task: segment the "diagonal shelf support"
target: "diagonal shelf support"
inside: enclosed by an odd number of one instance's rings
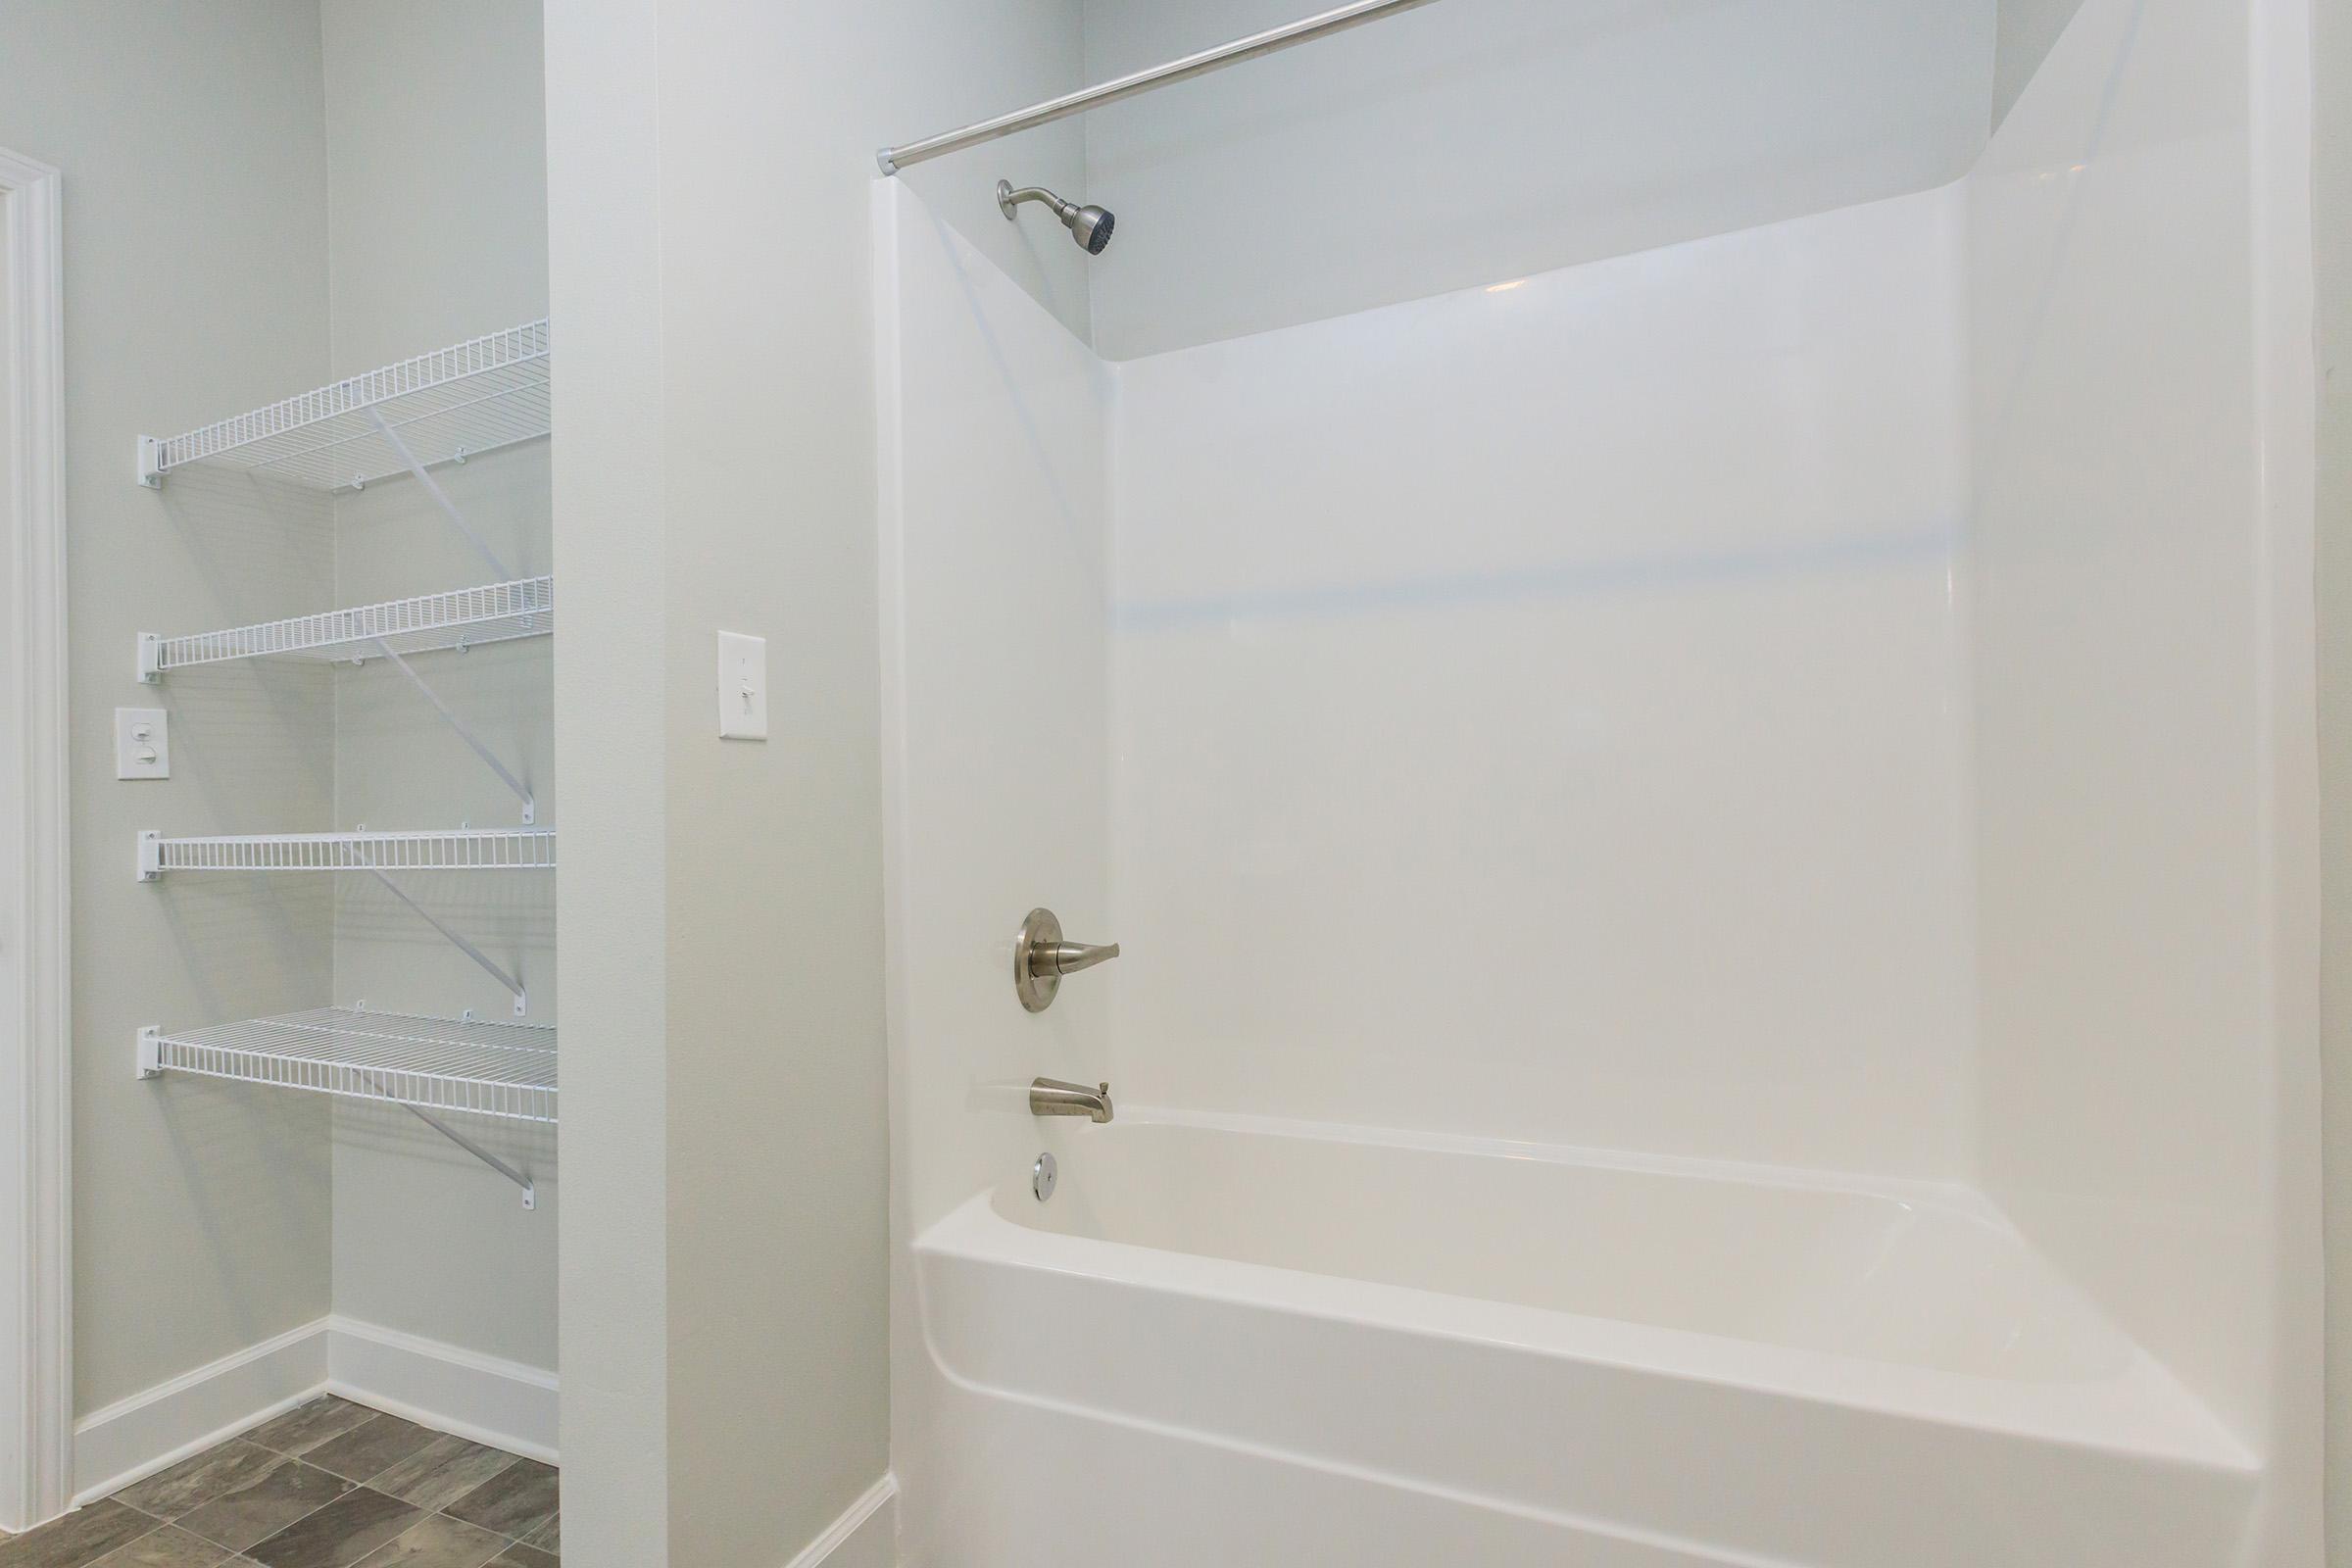
[[[368,866],[368,870],[401,902],[510,992],[514,998],[513,1010],[516,1017],[527,1016],[527,991],[522,983],[457,931],[421,906],[380,868]]]
[[[521,1189],[521,1205],[526,1210],[536,1210],[535,1183],[532,1179],[431,1113],[414,1104],[403,1104],[404,1108],[434,1131]]]
[[[535,801],[532,793],[448,707],[388,641],[378,638],[374,643],[382,655],[400,669],[474,753],[522,802],[521,821],[527,826],[536,823]]]
[[[381,438],[474,551],[489,564],[499,578],[510,579],[514,575],[466,520],[460,510],[377,409],[370,407],[366,413]]]

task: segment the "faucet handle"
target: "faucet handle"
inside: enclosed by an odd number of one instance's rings
[[[1121,950],[1117,943],[1098,946],[1063,942],[1032,950],[1031,959],[1033,968],[1056,975],[1065,976],[1120,956]]]
[[[1054,1000],[1060,978],[1120,956],[1120,944],[1091,945],[1065,942],[1059,920],[1051,909],[1039,907],[1029,912],[1016,939],[1013,967],[1017,993],[1024,1007],[1033,1013],[1045,1010]]]

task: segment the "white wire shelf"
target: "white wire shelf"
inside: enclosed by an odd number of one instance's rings
[[[150,829],[138,833],[139,880],[151,881],[171,871],[347,871],[518,870],[553,869],[556,864],[556,835],[554,829],[531,829],[426,832],[368,832],[168,838]]]
[[[173,469],[197,463],[215,463],[261,470],[323,490],[353,487],[410,469],[402,446],[425,466],[508,447],[550,434],[550,324],[543,319],[437,350],[169,438],[139,438],[139,481],[153,487]]]
[[[354,662],[381,655],[385,646],[402,655],[452,649],[549,634],[554,630],[554,578],[543,576],[408,598],[240,627],[172,637],[141,633],[138,639],[139,678],[152,682],[168,671],[199,664],[261,658]]]
[[[441,1111],[548,1123],[557,1122],[558,1069],[554,1026],[477,1022],[330,1007],[185,1031],[143,1029],[139,1035],[140,1073],[177,1072]]]

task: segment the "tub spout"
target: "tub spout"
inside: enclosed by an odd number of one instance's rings
[[[1095,1088],[1040,1077],[1033,1081],[1028,1101],[1034,1115],[1086,1116],[1098,1124],[1112,1122],[1114,1112],[1109,1084],[1105,1082]]]

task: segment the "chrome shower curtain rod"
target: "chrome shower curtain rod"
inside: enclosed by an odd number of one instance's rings
[[[1298,45],[1433,2],[1429,0],[1360,0],[1329,11],[989,120],[900,146],[881,149],[876,158],[884,174],[895,174],[907,166],[1011,134]]]

